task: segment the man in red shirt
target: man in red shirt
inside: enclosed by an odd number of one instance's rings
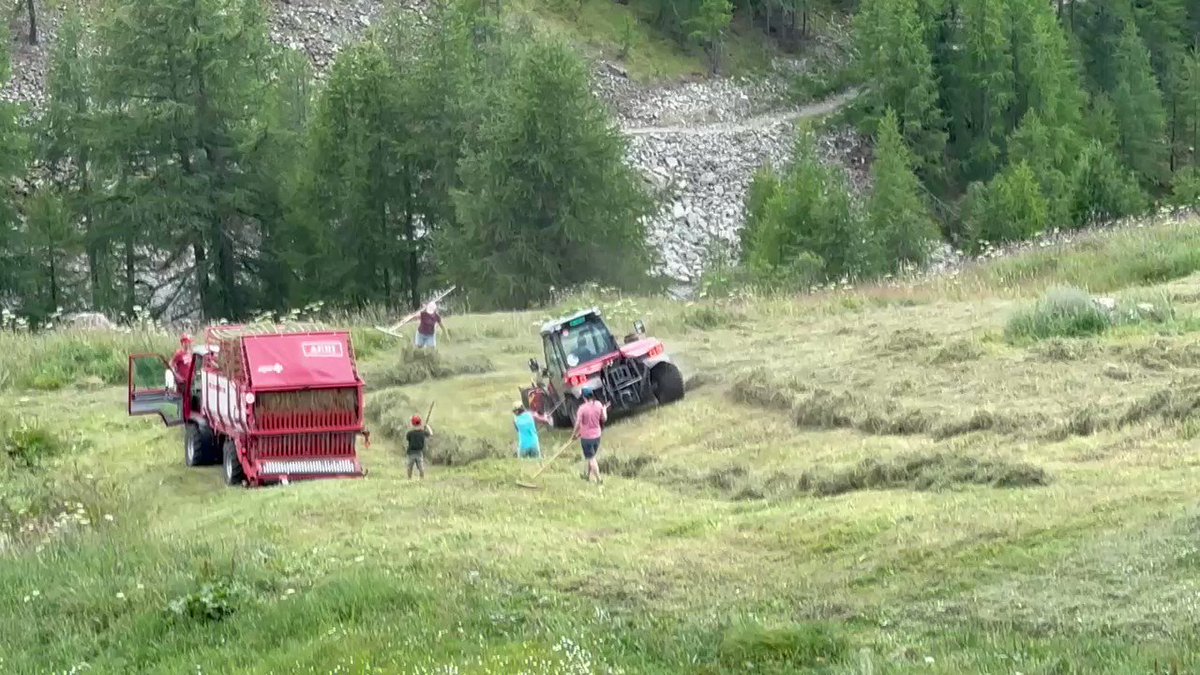
[[[596,400],[593,393],[588,387],[582,391],[584,402],[576,412],[575,429],[575,435],[581,439],[582,452],[587,464],[587,472],[584,478],[589,482],[594,474],[597,484],[602,482],[596,458],[599,449],[603,423],[607,422],[607,406]]]
[[[185,333],[180,338],[180,348],[176,351],[171,360],[170,365],[175,381],[176,387],[176,391],[183,392],[185,388],[187,375],[192,361],[192,341],[191,336]]]
[[[437,326],[441,326],[445,334],[446,330],[441,317],[437,310],[436,302],[431,302],[421,311],[419,319],[419,323],[415,340],[415,346],[418,348],[436,348],[436,330]]]

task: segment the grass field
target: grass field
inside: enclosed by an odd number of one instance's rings
[[[1065,250],[1047,250],[912,287],[873,287],[794,298],[753,298],[696,304],[597,295],[542,312],[450,317],[451,336],[434,361],[367,333],[359,333],[375,443],[363,453],[369,477],[251,490],[223,488],[218,469],[185,469],[180,434],[148,418],[125,418],[120,351],[172,347],[170,335],[0,337],[0,441],[7,452],[0,480],[0,672],[495,673],[1180,673],[1200,671],[1200,544],[1199,375],[1197,230],[1186,224],[1097,237]],[[601,455],[608,477],[602,488],[582,482],[574,450],[541,476],[539,492],[513,485],[537,466],[515,460],[508,406],[527,379],[539,319],[595,300],[621,332],[638,316],[675,351],[691,387],[684,402],[611,424]],[[1143,320],[1123,320],[1082,339],[1009,332],[1008,322],[1064,283],[1111,295],[1123,306],[1156,297],[1171,307]],[[407,482],[396,434],[433,400],[436,436],[428,480]],[[565,435],[543,432],[543,449],[552,450]]]

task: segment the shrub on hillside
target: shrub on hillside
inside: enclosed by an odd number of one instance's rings
[[[1070,214],[1073,224],[1080,227],[1095,223],[1109,221],[1145,212],[1148,205],[1148,199],[1138,184],[1136,176],[1122,166],[1115,156],[1106,147],[1094,142],[1085,148],[1078,160],[1071,178],[1071,201]]]
[[[1195,167],[1188,167],[1176,173],[1172,185],[1171,204],[1179,208],[1194,209],[1200,208],[1200,171]]]
[[[816,271],[823,278],[834,279],[867,275],[874,271],[876,259],[861,216],[851,201],[844,174],[823,164],[819,158],[811,135],[806,134],[797,139],[794,162],[780,175],[767,171],[759,172],[752,183],[747,204],[748,219],[743,234],[743,250],[746,263],[756,276],[772,283],[806,277],[819,261]]]
[[[1089,295],[1079,288],[1053,288],[1032,308],[1020,311],[1009,320],[1004,334],[1010,340],[1038,340],[1056,337],[1081,337],[1095,335],[1106,331],[1112,324],[1110,316],[1097,306]]]
[[[967,229],[972,244],[977,250],[985,244],[1026,240],[1043,231],[1048,224],[1049,208],[1035,174],[1028,164],[1022,162],[1009,167],[985,186],[974,182],[968,192],[966,213]]]

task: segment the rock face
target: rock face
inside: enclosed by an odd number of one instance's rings
[[[628,160],[644,174],[662,200],[662,210],[648,226],[648,237],[663,261],[658,271],[686,283],[700,274],[705,254],[715,244],[736,244],[742,224],[744,196],[755,171],[766,163],[779,164],[789,159],[797,120],[833,112],[848,96],[799,109],[785,105],[786,73],[800,62],[777,64],[779,75],[756,80],[718,78],[648,86],[629,81],[621,65],[600,61],[595,73],[594,90],[611,108],[629,139]],[[277,43],[307,53],[320,76],[342,50],[385,16],[384,0],[274,0],[269,17],[271,38]],[[23,13],[13,20],[14,78],[0,93],[0,97],[40,105],[44,100],[44,85],[49,55],[59,21],[58,12],[39,5],[40,44],[31,47],[23,39],[28,25]],[[865,180],[866,156],[861,138],[842,132],[822,138],[822,153],[850,169],[851,183],[861,188]],[[425,0],[400,0],[399,8],[421,14]]]
[[[853,97],[852,93],[804,108],[780,109],[777,100],[754,98],[763,91],[730,90],[732,83],[717,81],[712,85],[721,95],[711,95],[702,84],[677,89],[668,106],[655,102],[651,96],[622,121],[629,140],[629,162],[643,172],[663,202],[663,209],[650,224],[648,237],[663,259],[659,271],[679,281],[692,281],[702,270],[705,256],[714,245],[735,248],[744,222],[744,201],[755,171],[765,165],[779,166],[790,160],[798,120],[828,113]],[[860,138],[850,132],[837,132],[821,137],[819,147],[826,160],[844,165],[850,184],[862,190],[866,181],[866,158]],[[679,118],[688,113],[716,120],[709,123]],[[646,118],[662,121],[656,126],[638,126]]]

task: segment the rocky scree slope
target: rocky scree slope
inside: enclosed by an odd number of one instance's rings
[[[648,224],[648,238],[662,260],[658,271],[682,282],[692,281],[701,272],[705,257],[714,244],[735,247],[743,221],[743,200],[754,172],[765,163],[779,164],[789,159],[798,119],[828,114],[850,98],[847,94],[802,109],[785,104],[784,72],[795,70],[797,61],[782,61],[775,75],[756,80],[715,79],[643,86],[630,80],[619,65],[600,60],[596,67],[595,92],[611,107],[629,140],[628,161],[645,175],[653,190],[662,198],[662,209]],[[270,28],[273,41],[307,53],[320,76],[342,48],[356,40],[385,13],[386,4],[379,0],[278,0],[271,3]],[[40,105],[44,100],[48,61],[60,18],[57,9],[38,1],[39,43],[33,46],[26,41],[28,24],[23,11],[16,14],[9,25],[14,67],[12,80],[0,92],[0,98]],[[821,142],[824,156],[848,169],[852,185],[863,188],[869,154],[862,139],[848,131],[825,134]],[[422,0],[403,0],[400,6],[420,16],[424,7]]]

